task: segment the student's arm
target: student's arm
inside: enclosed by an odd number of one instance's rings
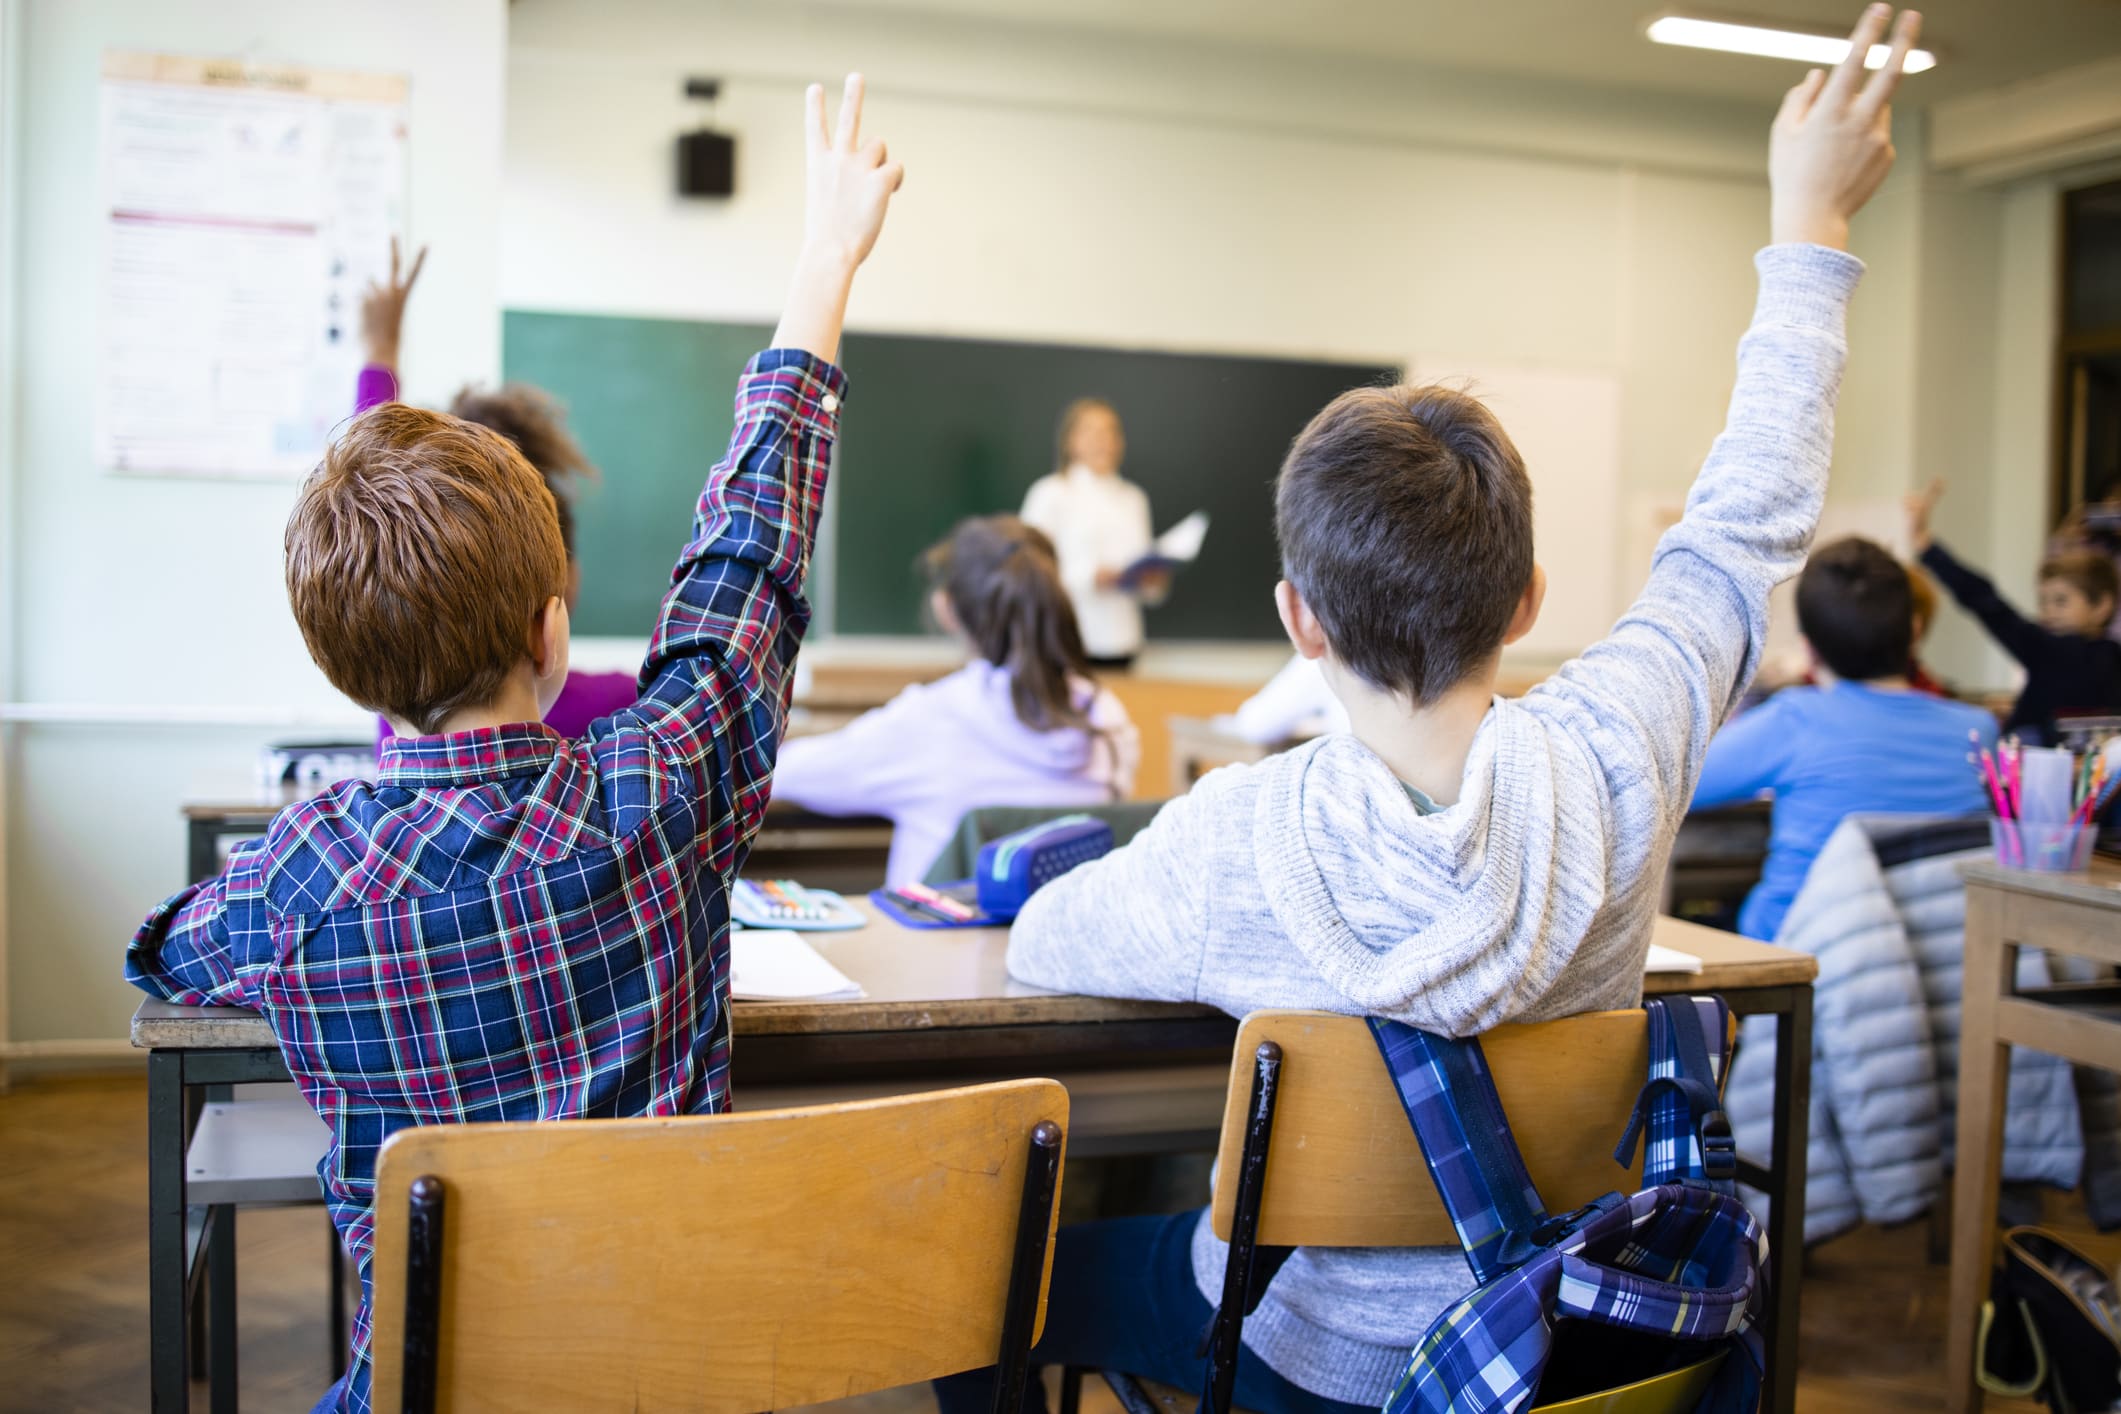
[[[725,807],[699,835],[703,849],[717,864],[729,864],[756,829],[785,716],[795,654],[809,617],[802,591],[846,382],[833,362],[852,279],[880,231],[887,204],[903,176],[880,142],[858,145],[861,80],[850,75],[836,132],[827,135],[823,91],[813,85],[806,95],[808,164],[806,235],[774,347],[754,357],[739,380],[730,448],[708,477],[694,516],[692,538],[680,556],[641,670],[641,701],[609,720],[615,732],[645,726],[664,769],[674,769]]]
[[[1788,766],[1791,750],[1801,726],[1786,706],[1786,693],[1728,721],[1709,743],[1692,801],[1692,809],[1706,809],[1753,799],[1774,786]]]
[[[1851,57],[1828,78],[1815,71],[1786,97],[1770,142],[1773,244],[1758,254],[1759,294],[1751,326],[1739,345],[1738,372],[1725,425],[1689,495],[1684,518],[1661,539],[1647,586],[1613,632],[1527,697],[1544,711],[1570,718],[1619,780],[1643,780],[1673,809],[1690,800],[1707,743],[1755,673],[1767,637],[1768,593],[1799,570],[1816,527],[1830,462],[1834,413],[1845,354],[1845,310],[1863,266],[1845,252],[1848,222],[1882,181],[1893,157],[1886,104],[1920,20],[1907,11],[1894,31],[1893,57],[1865,84],[1861,57],[1884,33],[1886,10],[1866,11],[1852,38]]]
[[[400,247],[394,235],[390,247],[390,269],[387,281],[369,284],[362,301],[360,316],[365,363],[357,379],[356,414],[382,403],[396,401],[399,394],[397,375],[400,339],[405,306],[426,259],[427,247],[421,247],[410,268],[400,275]]]
[[[1835,402],[1844,358],[1843,313],[1862,266],[1846,253],[1805,245],[1777,245],[1759,254],[1760,292],[1753,324],[1740,345],[1738,374],[1727,421],[1690,493],[1684,518],[1661,539],[1646,587],[1612,632],[1528,695],[1527,702],[1575,716],[1605,755],[1644,769],[1664,800],[1683,809],[1710,739],[1752,679],[1767,638],[1769,592],[1799,570],[1817,523],[1830,460]]]
[[[1207,936],[1206,854],[1212,845],[1200,827],[1218,785],[1211,776],[1187,796],[1171,800],[1127,846],[1068,872],[1035,893],[1011,928],[1006,965],[1011,976],[1035,986],[1096,996],[1167,1001],[1196,1001]]]
[[[1920,554],[1920,564],[1946,587],[1957,602],[1982,623],[1994,640],[2022,664],[2030,665],[2041,653],[2049,638],[2048,632],[2019,614],[1998,592],[1986,576],[1959,561],[1942,543],[1932,539]]]
[[[153,996],[186,1005],[256,1005],[258,999],[241,955],[250,931],[239,924],[259,907],[254,858],[263,841],[246,841],[234,847],[223,873],[184,889],[160,905],[139,928],[127,949],[124,972],[128,981]]]

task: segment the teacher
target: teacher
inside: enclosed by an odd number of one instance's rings
[[[1045,533],[1055,543],[1061,579],[1075,612],[1085,651],[1093,667],[1124,670],[1131,666],[1143,644],[1142,602],[1157,602],[1168,587],[1168,574],[1143,575],[1130,587],[1121,586],[1121,572],[1152,547],[1150,504],[1143,490],[1120,475],[1126,440],[1115,408],[1100,398],[1081,398],[1069,404],[1060,417],[1056,438],[1056,470],[1033,483],[1022,506],[1021,519]]]

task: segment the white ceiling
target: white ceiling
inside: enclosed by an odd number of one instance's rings
[[[1652,0],[862,0],[863,6],[1095,32],[1323,53],[1478,71],[1531,74],[1594,83],[1751,100],[1776,96],[1802,72],[1786,61],[1711,54],[1650,44],[1641,34],[1649,19],[1668,10],[1841,29],[1852,23],[1861,6],[1852,0],[1706,0],[1705,6]],[[1937,69],[1908,79],[1900,101],[1921,104],[2121,53],[2121,0],[1929,0],[1923,42],[1940,53]]]

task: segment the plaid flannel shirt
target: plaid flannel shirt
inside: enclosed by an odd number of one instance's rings
[[[534,723],[385,742],[375,783],[350,782],[281,812],[263,838],[237,846],[220,876],[185,889],[153,912],[130,944],[125,973],[138,987],[177,1003],[255,1006],[270,1020],[293,1078],[332,1132],[319,1172],[333,1219],[364,1280],[344,1407],[368,1409],[369,1281],[376,1153],[390,1133],[417,1124],[722,1112],[728,1107],[728,888],[763,814],[807,607],[801,595],[846,380],[837,366],[785,348],[757,355],[740,378],[730,450],[709,476],[642,668],[640,700],[571,742]]]

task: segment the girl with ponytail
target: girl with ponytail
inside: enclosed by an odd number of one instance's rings
[[[895,824],[887,883],[919,880],[968,810],[983,806],[1075,806],[1123,800],[1130,791],[1139,757],[1138,735],[1117,697],[1094,683],[1051,540],[1014,515],[968,518],[924,556],[931,617],[973,655],[965,667],[935,682],[913,687],[834,733],[788,740],[781,748],[773,782],[773,796],[822,813],[883,815]]]

